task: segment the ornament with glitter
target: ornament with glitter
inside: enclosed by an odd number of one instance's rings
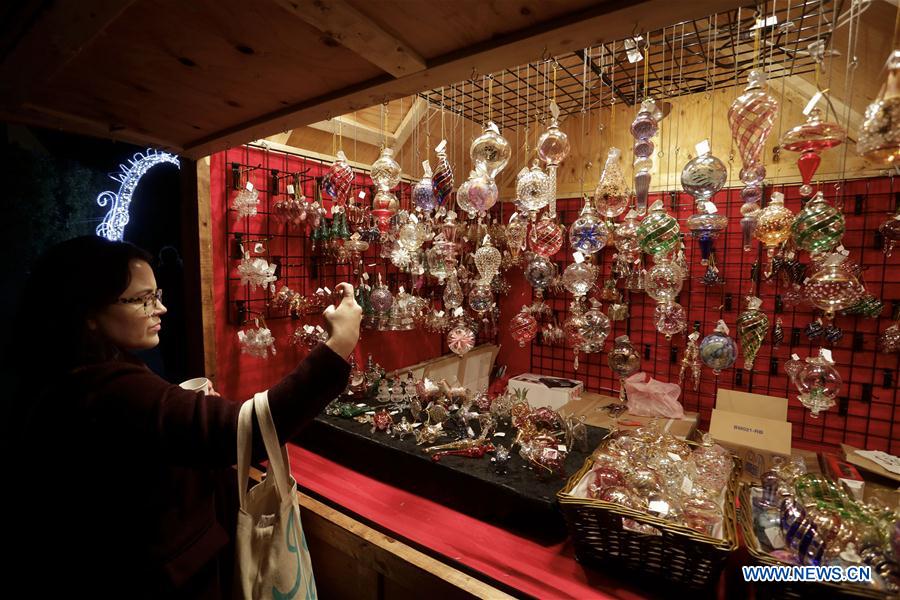
[[[750,295],[747,299],[747,309],[737,317],[737,329],[744,358],[744,369],[750,371],[753,367],[756,356],[768,332],[769,319],[760,309],[763,300]]]
[[[423,177],[412,187],[412,199],[415,206],[421,210],[427,213],[434,209],[437,204],[437,199],[434,191],[433,174],[429,161],[425,160],[422,164],[423,168]]]
[[[878,337],[878,348],[881,353],[889,354],[900,353],[900,322],[894,322],[891,326],[887,327]]]
[[[594,191],[593,200],[597,211],[603,216],[610,219],[618,216],[624,212],[628,205],[630,198],[625,179],[619,164],[621,152],[618,148],[611,147],[598,183]]]
[[[766,247],[769,258],[769,276],[774,270],[774,262],[776,251],[790,236],[794,215],[784,204],[784,195],[780,192],[773,192],[768,205],[758,213],[756,226],[754,230],[754,236]]]
[[[516,184],[516,201],[520,209],[533,215],[549,204],[552,184],[549,176],[540,166],[538,160],[535,158],[530,169],[525,167],[518,173]]]
[[[684,351],[684,356],[681,362],[681,368],[679,374],[679,385],[683,387],[685,380],[685,375],[689,372],[693,384],[692,389],[696,392],[699,388],[701,366],[699,358],[699,351],[697,343],[700,333],[695,331],[688,335],[688,341]]]
[[[502,257],[500,251],[492,245],[490,236],[486,235],[480,248],[475,252],[474,259],[475,264],[480,276],[480,284],[490,284],[499,271]]]

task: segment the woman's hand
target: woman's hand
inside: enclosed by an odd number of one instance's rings
[[[325,344],[341,357],[346,358],[352,353],[359,339],[362,310],[355,300],[353,286],[348,283],[340,283],[335,290],[342,292],[342,298],[337,307],[330,305],[324,312],[326,330],[328,331],[329,337]]]

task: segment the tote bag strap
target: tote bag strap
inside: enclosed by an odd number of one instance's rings
[[[239,492],[239,504],[241,509],[245,509],[245,501],[247,492],[249,475],[249,469],[252,453],[252,415],[255,406],[252,399],[243,403],[239,412],[237,438],[238,469],[237,477]]]
[[[274,477],[280,498],[283,498],[291,493],[293,487],[290,483],[290,470],[286,446],[280,445],[268,401],[267,391],[255,395],[253,401],[256,414],[269,462],[270,476]]]

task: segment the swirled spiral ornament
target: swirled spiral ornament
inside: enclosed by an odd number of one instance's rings
[[[769,319],[760,309],[762,302],[759,298],[751,296],[747,298],[748,308],[737,317],[737,329],[744,357],[744,370],[752,370],[756,356],[768,332]]]

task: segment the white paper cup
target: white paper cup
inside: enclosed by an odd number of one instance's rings
[[[190,379],[179,384],[180,387],[189,391],[201,391],[205,394],[209,393],[211,387],[211,383],[209,379],[205,377],[199,377]]]

